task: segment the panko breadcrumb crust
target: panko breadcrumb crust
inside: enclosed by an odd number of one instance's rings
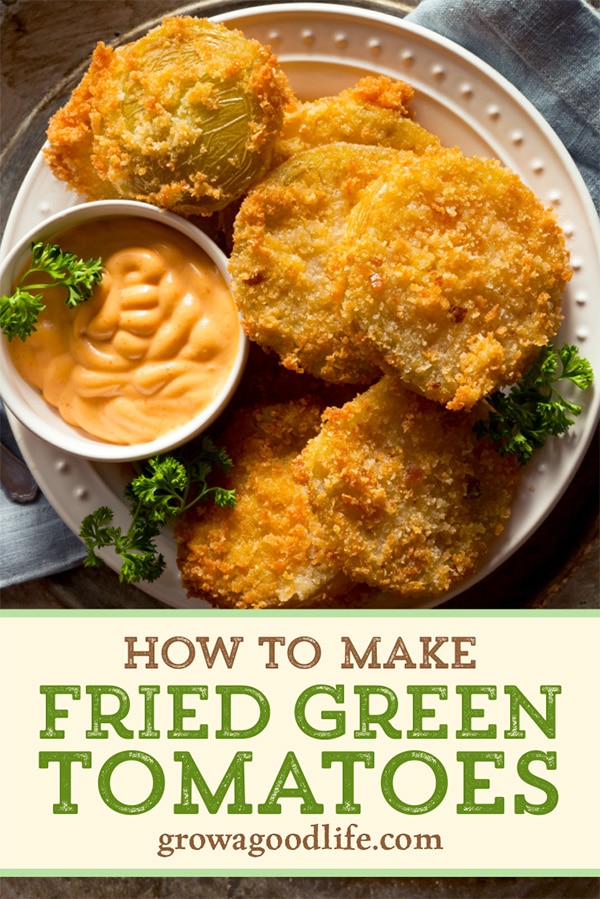
[[[401,605],[422,604],[438,599],[475,571],[506,524],[519,479],[519,466],[513,458],[501,457],[491,445],[473,434],[474,413],[454,413],[406,388],[390,374],[339,406],[325,408],[321,398],[305,396],[288,401],[238,409],[220,438],[235,462],[228,485],[237,491],[235,508],[197,507],[178,521],[175,531],[182,582],[190,597],[199,597],[218,607],[246,608],[339,606],[371,603],[379,596]]]
[[[294,154],[258,183],[243,200],[236,218],[230,266],[234,296],[249,338],[276,351],[284,366],[335,382],[371,384],[381,371],[395,371],[407,385],[453,410],[469,409],[495,389],[515,383],[560,327],[562,294],[571,274],[565,241],[553,210],[546,209],[522,180],[495,160],[466,156],[457,148],[428,147],[421,153],[337,141]]]
[[[294,96],[275,56],[264,45],[223,24],[187,16],[171,16],[141,38],[114,49],[102,43],[97,44],[89,69],[65,106],[49,122],[46,159],[55,176],[88,199],[123,197],[152,203],[186,216],[209,214],[235,200],[269,169],[275,141],[282,126],[284,110]]]
[[[201,596],[217,606],[239,608],[262,608],[274,606],[298,607],[307,604],[313,605],[340,595],[348,585],[348,580],[329,560],[320,539],[320,526],[309,505],[306,487],[294,478],[293,462],[309,438],[318,432],[323,404],[315,400],[304,398],[292,401],[240,410],[221,438],[234,463],[228,486],[236,490],[237,500],[234,508],[204,507],[189,514],[178,523],[175,530],[182,583],[192,596]]]
[[[347,282],[342,308],[368,351],[400,376],[406,384],[453,410],[469,409],[494,389],[516,382],[560,326],[563,289],[572,275],[564,238],[553,211],[546,208],[516,174],[494,160],[466,156],[458,149],[439,148],[411,158],[410,162],[392,168],[369,186],[350,214],[345,234],[345,246],[338,249],[346,261]]]
[[[340,265],[339,246],[344,236],[348,217],[368,185],[395,164],[402,164],[404,154],[394,149],[338,142],[311,149],[292,157],[271,172],[244,198],[235,221],[233,247],[229,264],[234,298],[243,316],[243,326],[250,339],[275,351],[285,367],[333,382],[369,384],[380,375],[380,369],[353,339],[342,316],[341,304],[345,288],[345,267]]]
[[[399,598],[421,601],[441,596],[476,569],[494,539],[501,533],[509,516],[519,476],[518,465],[513,458],[501,457],[491,445],[473,435],[473,415],[451,412],[407,389],[390,374],[340,408],[329,408],[320,433],[311,439],[296,463],[297,475],[307,486],[310,502],[330,546],[330,556],[349,578],[396,594]]]
[[[274,164],[279,164],[289,158],[311,148],[337,142],[379,146],[421,153],[428,147],[440,145],[440,139],[413,120],[410,103],[415,93],[413,87],[401,80],[395,80],[383,75],[363,77],[353,86],[334,95],[303,102],[297,100],[285,109],[282,129],[274,149]]]

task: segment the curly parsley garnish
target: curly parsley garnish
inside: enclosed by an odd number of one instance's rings
[[[104,505],[83,519],[79,533],[89,551],[83,563],[89,567],[102,564],[95,551],[111,546],[122,559],[119,577],[120,581],[130,583],[141,580],[154,581],[163,573],[166,563],[164,557],[158,552],[155,541],[163,526],[199,502],[213,501],[219,506],[232,508],[236,502],[235,491],[218,486],[209,486],[208,478],[215,467],[227,475],[233,463],[224,449],[216,447],[211,438],[204,435],[199,450],[191,454],[189,446],[179,453],[159,455],[136,465],[136,476],[125,486],[124,495],[128,503],[131,519],[128,530],[112,525],[113,511]]]
[[[580,356],[576,346],[566,344],[558,351],[552,344],[548,344],[518,382],[508,391],[497,390],[486,399],[490,409],[488,418],[476,422],[474,429],[479,437],[487,436],[496,446],[501,455],[516,454],[521,465],[525,465],[530,459],[534,451],[544,446],[548,436],[563,434],[574,422],[574,418],[581,413],[583,407],[561,396],[558,386],[561,382],[569,382],[584,391],[592,385],[594,378],[591,366],[588,360]]]
[[[65,303],[71,308],[90,298],[94,286],[102,279],[102,260],[98,258],[85,261],[69,251],[63,251],[59,245],[38,241],[31,244],[32,259],[29,267],[21,277],[12,295],[3,295],[0,299],[0,327],[10,342],[15,337],[25,340],[35,330],[39,315],[44,309],[43,290],[56,286],[65,288],[67,292]],[[49,278],[38,283],[24,283],[33,273],[44,273]]]

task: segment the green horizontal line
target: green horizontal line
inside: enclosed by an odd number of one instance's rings
[[[389,610],[346,610],[342,609],[304,610],[267,609],[258,610],[184,609],[64,609],[56,610],[34,609],[0,609],[0,617],[9,618],[85,618],[89,617],[118,618],[183,618],[187,617],[237,619],[241,617],[272,618],[284,619],[289,618],[316,619],[325,618],[397,618],[478,618],[484,620],[490,618],[591,618],[600,617],[600,609],[583,609],[579,610],[563,609],[544,609],[506,610],[502,609],[482,610],[403,609]]]
[[[521,877],[555,877],[560,876],[574,878],[595,877],[600,875],[600,869],[513,869],[509,868],[481,869],[385,869],[354,869],[347,867],[343,869],[303,869],[299,870],[258,868],[237,869],[229,866],[225,869],[170,869],[160,868],[137,869],[4,869],[0,870],[0,877],[65,877],[69,876],[98,877],[116,876],[123,877],[155,876],[160,877],[220,877],[224,876],[249,877],[263,876],[272,877],[467,877],[477,876],[494,877],[500,876]]]

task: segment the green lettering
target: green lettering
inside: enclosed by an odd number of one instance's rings
[[[480,730],[473,728],[472,723],[474,718],[484,717],[485,713],[482,708],[472,708],[472,697],[477,694],[486,695],[492,700],[497,699],[497,690],[495,686],[491,685],[457,685],[456,692],[461,695],[462,717],[462,728],[456,731],[456,738],[488,738],[492,739],[496,737],[497,727],[492,724],[488,728]]]
[[[290,751],[286,755],[267,798],[265,802],[257,806],[258,814],[280,814],[282,810],[279,800],[283,797],[288,798],[300,798],[302,802],[300,808],[300,814],[322,814],[324,809],[323,804],[317,803],[295,754]],[[295,786],[286,787],[285,783],[291,774],[295,782]]]
[[[259,689],[246,685],[236,685],[226,686],[220,685],[215,687],[215,693],[222,695],[221,729],[215,732],[215,738],[220,739],[238,739],[255,737],[265,729],[270,719],[270,707],[266,697]],[[254,725],[245,729],[234,729],[232,725],[232,717],[231,698],[235,695],[243,695],[248,696],[255,700],[259,708],[259,714],[258,719]]]
[[[557,685],[540,685],[540,692],[546,696],[546,717],[544,718],[524,695],[519,688],[513,685],[505,685],[504,692],[510,696],[510,728],[503,733],[506,738],[525,738],[526,732],[520,728],[520,709],[523,708],[529,715],[534,722],[549,739],[554,739],[556,735],[556,709],[555,698],[557,694],[561,693],[561,687]]]
[[[154,696],[160,692],[160,687],[157,685],[140,685],[138,689],[140,694],[144,695],[144,729],[138,732],[139,738],[160,738],[160,731],[154,728]]]
[[[332,697],[337,704],[344,702],[344,685],[340,684],[334,687],[326,684],[316,684],[304,690],[297,699],[295,707],[295,719],[298,726],[303,733],[315,739],[331,739],[341,736],[345,733],[345,713],[341,710],[335,711],[325,710],[320,713],[322,721],[331,720],[335,722],[334,727],[327,729],[318,729],[309,724],[306,718],[306,707],[309,700],[316,695],[327,695]]]
[[[339,752],[322,752],[322,767],[327,770],[335,762],[340,762],[342,766],[342,802],[335,805],[336,814],[359,814],[362,806],[354,801],[355,781],[354,772],[356,763],[364,764],[365,768],[374,769],[374,752],[363,752],[341,751]]]
[[[127,692],[120,687],[112,685],[91,685],[86,687],[86,693],[91,696],[91,728],[86,731],[86,738],[108,738],[109,732],[102,728],[102,724],[110,724],[121,738],[130,739],[134,737],[134,732],[128,728],[122,723],[122,719],[128,714],[130,707],[130,701]],[[111,713],[103,713],[101,708],[103,695],[115,696],[118,701],[118,709]]]
[[[413,724],[413,728],[407,732],[407,738],[424,738],[447,739],[447,725],[443,724],[438,728],[434,730],[428,730],[423,728],[423,719],[427,717],[435,717],[435,709],[423,708],[423,696],[427,694],[438,695],[441,700],[446,700],[448,695],[448,687],[440,685],[408,685],[406,689],[408,694],[413,696],[413,711],[412,716]]]
[[[387,736],[393,738],[400,738],[402,734],[401,730],[395,728],[391,723],[390,719],[398,712],[398,700],[394,691],[389,687],[382,685],[356,685],[354,691],[359,697],[360,729],[354,731],[354,738],[375,738],[378,734],[370,728],[370,724],[378,724]],[[373,694],[385,697],[387,705],[385,711],[378,713],[370,712],[370,698]]]
[[[558,802],[558,791],[554,785],[532,773],[529,769],[530,761],[542,761],[548,770],[556,770],[557,764],[557,752],[545,752],[533,750],[524,754],[519,760],[517,766],[517,771],[520,777],[524,782],[545,792],[546,798],[542,804],[535,804],[528,802],[523,794],[515,795],[514,809],[516,814],[522,814],[526,812],[530,814],[539,815],[547,814],[554,810]]]
[[[445,768],[438,758],[426,752],[418,750],[409,750],[393,757],[386,765],[382,773],[381,782],[382,793],[387,803],[397,811],[406,814],[414,815],[427,813],[440,805],[446,794],[448,787],[448,778]],[[435,787],[429,799],[417,805],[407,803],[398,796],[394,786],[394,777],[399,768],[406,763],[415,761],[422,763],[429,767],[435,776]]]
[[[206,739],[208,736],[208,725],[202,724],[195,730],[189,730],[184,727],[183,719],[187,717],[196,717],[196,709],[188,709],[183,706],[183,697],[187,694],[197,695],[202,700],[206,700],[208,696],[208,687],[205,685],[168,685],[167,692],[173,696],[173,728],[167,732],[167,737],[179,739],[184,738],[191,738]]]
[[[81,764],[82,768],[87,769],[91,768],[92,760],[92,754],[88,751],[61,751],[53,752],[41,751],[39,755],[39,765],[40,769],[48,768],[49,763],[56,762],[59,766],[59,802],[52,807],[53,814],[78,814],[78,805],[72,802],[72,767],[73,763]]]
[[[504,768],[504,752],[457,752],[457,760],[462,762],[464,767],[463,782],[464,791],[463,802],[457,805],[457,814],[502,814],[504,810],[504,798],[498,797],[491,803],[477,803],[475,797],[475,791],[479,789],[490,789],[490,780],[483,778],[475,778],[475,766],[477,762],[492,762],[495,768]]]
[[[46,697],[45,706],[46,728],[40,732],[40,737],[47,739],[64,739],[65,732],[56,728],[56,718],[68,718],[68,711],[64,709],[56,709],[56,696],[59,694],[71,695],[73,699],[80,700],[81,690],[79,685],[40,685],[40,693]]]
[[[100,795],[105,804],[113,811],[127,815],[135,815],[145,813],[154,807],[162,797],[165,786],[165,777],[162,768],[157,760],[152,756],[136,750],[125,750],[110,757],[101,768],[98,778],[98,786]],[[143,765],[149,771],[152,778],[152,784],[149,794],[143,801],[133,804],[126,803],[116,798],[111,786],[111,778],[114,771],[118,766],[127,762],[135,762]]]
[[[197,814],[199,810],[198,804],[192,801],[192,785],[196,787],[205,806],[210,814],[214,814],[218,811],[231,784],[234,783],[234,801],[227,806],[228,812],[234,814],[250,814],[253,806],[245,802],[245,763],[252,760],[252,752],[237,752],[222,779],[215,793],[212,793],[189,752],[183,751],[174,753],[174,760],[182,764],[181,789],[181,801],[174,806],[174,814]]]

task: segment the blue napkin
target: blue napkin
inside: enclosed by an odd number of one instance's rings
[[[21,505],[11,501],[0,490],[0,588],[51,575],[68,569],[80,563],[85,555],[83,544],[62,521],[41,493],[33,503]],[[4,444],[18,456],[20,452],[12,434],[5,410],[0,400],[0,436]]]
[[[428,28],[452,40],[490,64],[518,88],[536,107],[558,134],[579,168],[596,206],[600,210],[600,16],[582,0],[422,0],[418,8],[407,16],[407,20]],[[58,518],[43,496],[30,506],[16,506],[0,494],[0,587],[55,573],[78,564],[84,555],[81,543]],[[10,436],[7,421],[2,419],[2,437],[6,442]]]

